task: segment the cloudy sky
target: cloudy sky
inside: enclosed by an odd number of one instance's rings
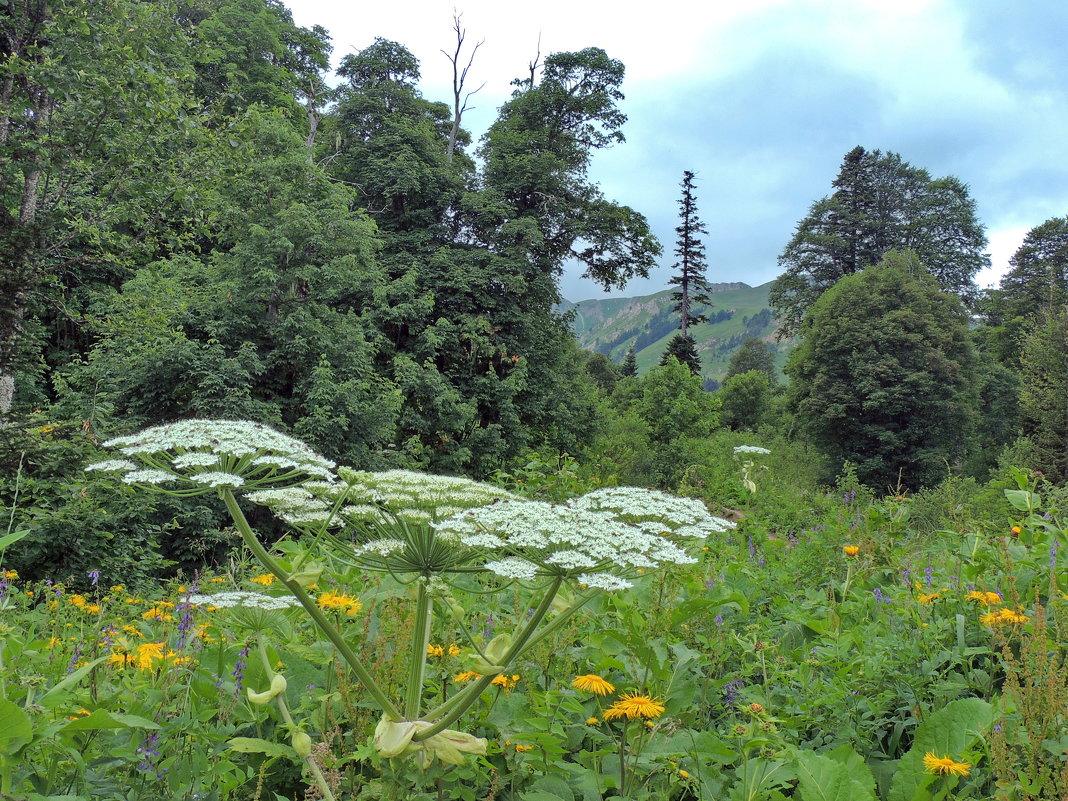
[[[698,174],[698,211],[708,227],[709,280],[763,283],[777,276],[776,258],[813,201],[827,194],[844,154],[855,146],[892,151],[936,177],[953,174],[968,184],[989,237],[994,269],[977,277],[980,285],[994,284],[1027,230],[1049,218],[1068,214],[1068,54],[1063,42],[1068,28],[1068,3],[1059,0],[730,0],[594,3],[583,0],[540,0],[528,4],[499,0],[455,0],[471,43],[484,40],[471,71],[472,86],[485,82],[463,124],[478,138],[511,92],[510,79],[524,75],[541,39],[541,54],[599,46],[626,65],[626,143],[596,155],[591,173],[606,195],[645,214],[665,247],[662,265],[648,280],[632,281],[621,295],[639,295],[663,289],[670,274],[679,182],[684,169]],[[350,0],[286,0],[300,26],[323,25],[333,36],[336,58],[370,45],[377,35],[403,43],[421,62],[423,95],[432,100],[451,100],[451,66],[440,50],[454,47],[451,1],[407,0],[391,3],[354,3]],[[596,285],[569,271],[561,285],[565,296],[574,301],[602,295]]]

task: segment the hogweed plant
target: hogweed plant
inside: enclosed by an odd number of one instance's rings
[[[498,488],[465,479],[398,471],[372,473],[336,466],[303,443],[263,425],[245,421],[191,420],[153,427],[103,444],[118,450],[122,457],[88,466],[87,470],[117,473],[124,482],[146,490],[181,497],[215,493],[223,500],[248,551],[286,590],[328,640],[382,713],[372,741],[380,758],[413,758],[422,769],[437,759],[447,764],[462,765],[465,754],[486,755],[487,740],[449,728],[527,651],[559,629],[578,610],[599,593],[626,591],[637,577],[664,566],[695,563],[683,545],[726,530],[733,524],[710,514],[702,502],[637,488],[607,488],[558,504],[523,499]],[[391,699],[325,611],[339,594],[324,593],[315,598],[308,592],[323,573],[325,559],[390,576],[408,588],[414,600],[414,626],[408,655],[408,677],[402,699]],[[434,707],[424,708],[427,658],[435,608],[457,625],[468,647],[467,667],[479,677]],[[452,594],[458,588],[496,594],[517,584],[535,597],[526,620],[490,639],[473,635],[465,624],[466,612]],[[294,745],[325,797],[332,797],[311,755],[310,741],[284,708],[283,679],[265,664],[272,687],[255,694],[255,701],[277,701]],[[267,508],[301,538],[269,551],[254,531],[237,503],[239,498]]]

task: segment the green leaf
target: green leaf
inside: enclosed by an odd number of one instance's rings
[[[972,747],[991,724],[993,717],[993,708],[988,702],[977,698],[955,700],[942,709],[933,713],[917,728],[912,748],[900,761],[889,792],[888,801],[918,801],[929,796],[926,789],[937,777],[926,772],[923,763],[924,754],[931,752],[940,757],[949,757],[960,762],[963,753]]]
[[[564,801],[574,801],[574,794],[569,783],[559,776],[547,775],[538,778],[531,784],[531,791],[547,793],[555,798],[564,799]],[[521,798],[527,799],[527,795],[521,795]]]
[[[13,755],[32,739],[32,722],[24,710],[12,702],[5,699],[0,699],[0,754]]]
[[[296,752],[288,745],[273,742],[258,738],[238,737],[229,740],[228,744],[232,750],[241,753],[259,753],[277,757],[296,758]]]
[[[108,656],[103,656],[79,668],[46,692],[37,702],[41,706],[51,709],[61,703],[66,693],[71,690],[95,667],[108,659]]]
[[[64,733],[78,731],[106,729],[144,728],[149,729],[160,729],[159,725],[150,720],[138,716],[119,713],[114,713],[98,709],[87,716],[79,717],[67,724],[60,730]]]
[[[8,547],[26,536],[30,533],[29,529],[22,529],[0,537],[0,553]]]
[[[1031,511],[1040,507],[1041,502],[1040,496],[1025,490],[1013,490],[1005,489],[1004,493],[1007,499],[1014,508],[1023,511]]]
[[[818,754],[811,751],[800,751],[797,757],[797,777],[799,781],[799,794],[801,801],[866,801],[874,798],[872,787],[866,786],[862,779],[853,777],[854,764],[830,755]],[[871,779],[870,770],[867,777]],[[860,763],[866,769],[861,759]]]

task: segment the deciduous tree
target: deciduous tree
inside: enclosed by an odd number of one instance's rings
[[[856,147],[846,155],[834,185],[834,194],[815,202],[778,259],[784,273],[773,283],[769,301],[781,322],[780,336],[796,334],[807,309],[838,280],[876,264],[892,249],[911,249],[943,289],[971,303],[978,295],[972,278],[988,263],[985,232],[975,215],[975,204],[964,184],[953,176],[934,180],[926,170],[911,166],[898,155]]]
[[[915,488],[936,482],[963,454],[974,401],[972,378],[973,355],[967,334],[967,315],[958,297],[942,292],[914,254],[890,252],[878,266],[842,279],[812,306],[802,326],[802,341],[792,354],[786,371],[791,378],[790,393],[803,427],[815,443],[838,465],[847,460],[855,464],[861,480],[872,486],[895,486],[900,475],[906,486]]]

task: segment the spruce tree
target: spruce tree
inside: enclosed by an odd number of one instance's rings
[[[637,371],[636,357],[633,344],[628,350],[620,368],[621,375],[624,377],[637,377]]]
[[[680,287],[672,296],[675,303],[673,310],[680,314],[680,332],[682,337],[687,337],[689,325],[706,321],[708,316],[693,313],[692,309],[695,304],[709,304],[711,288],[705,278],[706,263],[705,256],[705,247],[700,237],[707,234],[707,228],[698,217],[693,189],[694,172],[685,170],[681,185],[683,194],[678,202],[680,209],[680,224],[676,227],[677,241],[674,252],[678,259],[672,268],[679,271],[669,282]]]
[[[683,364],[687,365],[693,375],[700,375],[701,363],[696,347],[696,343],[693,337],[679,332],[669,342],[659,364],[663,366],[669,363],[670,359],[673,357]]]

